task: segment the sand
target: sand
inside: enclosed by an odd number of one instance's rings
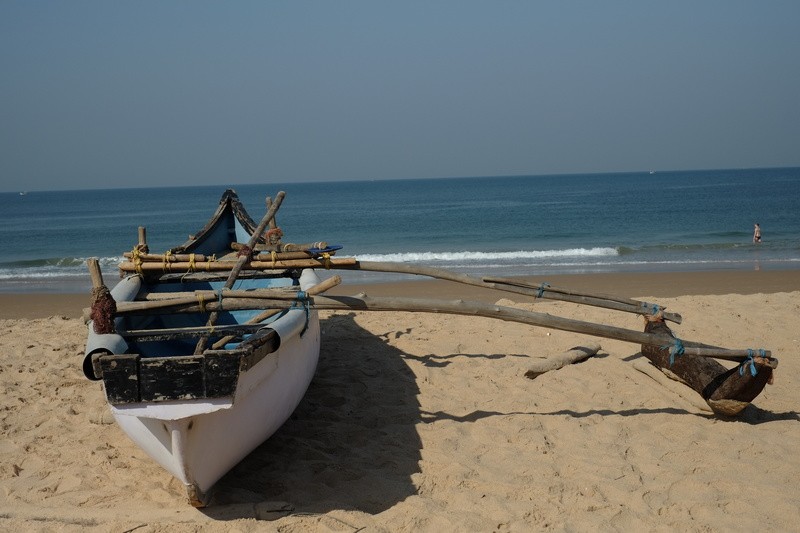
[[[99,383],[86,381],[80,369],[85,335],[79,309],[88,301],[84,295],[70,295],[0,296],[4,314],[0,320],[0,531],[242,531],[529,531],[533,530],[718,531],[792,531],[800,522],[800,456],[795,451],[800,438],[800,331],[800,272],[662,275],[621,275],[629,290],[604,290],[660,303],[683,315],[683,324],[673,327],[678,337],[736,348],[768,348],[780,359],[775,381],[735,420],[715,418],[696,393],[650,369],[636,345],[486,319],[403,313],[322,313],[324,334],[320,365],[308,393],[289,422],[220,481],[213,506],[199,511],[186,505],[182,486],[136,448],[111,421]],[[493,292],[483,296],[501,304],[637,329],[643,325],[640,317],[561,303],[525,301],[513,295]],[[530,362],[592,341],[603,345],[597,357],[529,379],[523,376]],[[373,296],[389,290],[450,298],[456,291],[447,284],[367,287]],[[552,284],[608,289],[615,275],[548,280]]]

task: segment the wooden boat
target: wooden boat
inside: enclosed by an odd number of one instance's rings
[[[90,321],[83,370],[88,378],[102,381],[111,412],[121,429],[150,456],[184,484],[191,504],[203,507],[213,484],[285,422],[302,398],[316,369],[320,344],[318,313],[303,303],[301,291],[307,291],[320,284],[314,270],[284,270],[236,275],[236,291],[270,290],[296,299],[295,305],[259,320],[257,310],[219,311],[215,323],[209,326],[207,312],[181,313],[165,310],[112,318],[114,333],[96,333],[95,320]],[[265,243],[233,190],[224,193],[213,219],[193,238],[164,256],[217,256],[216,262],[227,265],[228,273],[237,259],[231,248],[231,242]],[[223,290],[226,275],[196,272],[151,275],[143,271],[124,277],[111,292],[114,302],[130,302],[177,293],[206,294]],[[209,332],[206,349],[196,353],[199,331]],[[303,253],[311,257],[331,249],[313,247]],[[141,242],[135,257],[147,251]]]
[[[430,312],[486,317],[641,344],[643,354],[664,372],[675,375],[702,395],[716,413],[731,416],[745,408],[770,381],[777,362],[767,350],[733,350],[677,339],[663,321],[681,323],[681,317],[655,304],[604,294],[581,292],[505,278],[478,278],[423,266],[358,261],[354,258],[331,259],[337,247],[321,243],[294,246],[281,243],[277,226],[264,233],[283,197],[281,192],[263,220],[256,226],[233,191],[226,191],[211,221],[189,241],[161,255],[150,255],[142,227],[138,244],[119,267],[126,275],[109,294],[98,268],[92,269],[95,303],[87,317],[89,332],[83,367],[87,378],[101,380],[113,415],[122,430],[147,453],[185,485],[192,505],[204,506],[215,482],[280,427],[299,403],[312,378],[319,357],[320,331],[317,310]],[[476,302],[358,296],[319,296],[341,280],[336,275],[321,283],[314,269],[321,268],[414,274],[538,298],[546,298],[643,315],[649,319],[644,332]],[[572,363],[598,352],[581,348],[564,360]],[[709,358],[736,361],[740,365],[730,370]],[[528,378],[541,374],[539,369],[527,372]]]

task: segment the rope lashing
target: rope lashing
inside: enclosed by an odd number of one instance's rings
[[[740,364],[739,368],[739,372],[740,376],[744,375],[745,368],[749,365],[751,376],[755,377],[757,374],[757,369],[755,365],[754,354],[754,350],[748,348],[748,355],[746,359]],[[766,359],[766,351],[763,349],[758,349],[758,356],[763,359]]]
[[[101,334],[115,333],[115,326],[114,315],[117,309],[116,303],[109,290],[106,286],[102,285],[92,289],[92,295],[91,312],[90,317],[93,322],[94,333]]]
[[[254,252],[254,250],[246,245],[243,245],[237,253],[237,257],[246,257],[251,258]]]
[[[659,305],[657,304],[652,304],[644,303],[643,305],[647,307],[650,307],[651,315],[657,315],[661,309]]]
[[[137,245],[132,249],[131,256],[132,261],[134,265],[135,270],[138,274],[143,276],[144,274],[142,267],[143,261],[141,254],[141,248]]]
[[[545,290],[546,288],[550,287],[550,284],[545,282],[545,283],[540,284],[538,288],[537,298],[542,298]]]
[[[308,293],[301,290],[297,292],[296,298],[292,304],[291,309],[298,309],[302,306],[305,312],[305,323],[300,333],[301,337],[305,333],[308,328],[310,317],[310,299]]]
[[[223,290],[225,289],[220,289],[217,291],[218,301],[218,310],[221,311],[223,310]]]
[[[329,270],[331,267],[331,257],[330,253],[326,252],[322,254],[322,260],[323,258],[325,268]]]
[[[272,261],[272,265],[273,269],[276,268],[277,262],[277,253],[276,251],[272,251],[271,254]]]
[[[205,303],[203,295],[199,293],[197,295],[199,307],[200,307],[201,312],[206,313]]]
[[[192,253],[189,256],[189,266],[188,268],[189,272],[194,272],[196,267],[196,261],[195,263],[196,254]]]
[[[169,250],[163,254],[163,261],[162,270],[165,272],[169,272],[170,268],[169,264],[171,260],[172,252]]]
[[[685,351],[684,345],[681,340],[676,337],[675,342],[672,346],[661,346],[662,349],[670,348],[670,357],[669,362],[670,368],[674,363],[675,357],[684,355]]]

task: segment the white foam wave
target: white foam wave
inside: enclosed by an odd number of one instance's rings
[[[589,248],[583,248],[556,250],[543,250],[500,252],[482,252],[472,251],[450,252],[408,252],[385,254],[358,254],[357,259],[364,261],[411,262],[459,262],[468,261],[475,262],[498,261],[516,261],[528,259],[543,259],[577,257],[599,257],[618,256],[617,248],[603,247]]]

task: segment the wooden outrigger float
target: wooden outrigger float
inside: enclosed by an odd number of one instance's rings
[[[144,228],[139,229],[139,242],[119,266],[124,277],[109,294],[95,261],[90,263],[95,295],[93,307],[83,313],[90,327],[83,369],[88,378],[102,380],[110,409],[122,429],[160,464],[185,484],[191,504],[203,506],[214,483],[285,421],[301,399],[313,375],[319,352],[318,310],[426,312],[486,317],[641,344],[642,354],[665,373],[672,374],[702,395],[715,413],[732,416],[744,409],[771,380],[778,361],[767,350],[731,350],[676,338],[664,322],[681,323],[681,317],[656,304],[609,295],[577,291],[503,278],[477,278],[440,269],[405,264],[365,262],[352,258],[333,258],[340,247],[321,242],[298,245],[281,243],[282,233],[274,219],[284,195],[280,192],[257,227],[234,192],[226,190],[210,223],[186,243],[160,255],[148,252]],[[646,316],[644,332],[479,302],[358,296],[326,296],[322,293],[341,282],[338,275],[321,282],[315,273],[317,269],[376,271],[419,275],[539,298],[558,300]],[[713,359],[729,360],[739,364],[730,370]]]

